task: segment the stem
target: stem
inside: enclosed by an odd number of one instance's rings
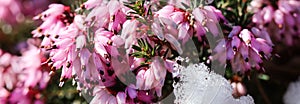
[[[254,79],[258,89],[263,98],[265,102],[265,104],[271,104],[271,102],[264,90],[258,78],[257,77],[256,75]]]

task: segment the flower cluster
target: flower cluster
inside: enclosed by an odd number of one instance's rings
[[[229,34],[227,38],[221,40],[215,48],[214,51],[218,54],[215,54],[215,58],[216,58],[223,64],[230,63],[231,67],[234,72],[239,72],[243,73],[248,71],[254,68],[258,70],[263,69],[261,65],[263,61],[263,59],[269,59],[271,55],[272,49],[273,44],[267,32],[254,27],[250,30],[246,29],[242,29],[242,27],[238,26],[233,26],[232,30]]]
[[[21,51],[21,56],[16,56],[9,53],[5,52],[2,50],[0,50],[0,92],[1,90],[0,98],[0,102],[1,104],[10,103],[15,103],[30,104],[34,103],[38,104],[43,103],[42,97],[40,92],[44,89],[45,89],[50,78],[48,71],[43,68],[42,67],[43,55],[41,55],[39,49],[35,46],[33,44],[34,41],[30,39],[27,42]]]
[[[134,2],[105,1],[88,0],[77,9],[73,11],[70,7],[59,4],[51,4],[47,10],[34,18],[44,21],[36,30],[32,31],[35,37],[42,37],[41,49],[50,53],[48,63],[52,68],[52,74],[58,69],[62,69],[60,81],[60,87],[68,79],[72,78],[77,84],[77,89],[94,97],[91,102],[98,102],[131,103],[144,102],[148,103],[155,102],[164,95],[161,88],[165,85],[166,75],[173,73],[173,63],[176,63],[175,58],[183,53],[183,50],[180,43],[184,44],[193,37],[200,42],[204,42],[205,35],[208,31],[217,37],[220,33],[218,26],[218,21],[224,18],[220,11],[211,6],[191,8],[191,11],[179,8],[172,5],[167,5],[156,11],[152,11],[151,5],[155,5],[156,2],[152,2],[140,0]]]
[[[46,51],[50,51],[50,57],[47,63],[52,66],[52,70],[54,71],[61,68],[62,70],[60,87],[67,79],[72,78],[77,82],[78,90],[95,89],[93,91],[88,94],[96,96],[93,101],[116,102],[121,103],[126,101],[125,97],[129,94],[131,98],[136,98],[135,91],[130,88],[122,87],[123,86],[117,77],[116,73],[122,73],[119,71],[126,71],[124,66],[122,66],[120,61],[117,60],[117,56],[121,57],[116,48],[124,43],[120,36],[116,36],[120,31],[121,24],[125,23],[125,13],[118,1],[112,1],[107,4],[97,1],[87,1],[82,5],[81,9],[89,9],[93,8],[89,14],[89,15],[74,14],[69,7],[59,4],[51,4],[47,10],[35,18],[45,21],[37,29],[32,32],[36,38],[43,36],[44,38],[41,44],[41,48]],[[115,7],[112,9],[108,9],[108,6]]]
[[[260,0],[256,0],[250,3],[255,7],[251,7],[254,8],[258,9],[254,11],[254,15],[252,21],[257,24],[259,28],[266,30],[276,41],[279,41],[284,43],[289,46],[296,45],[299,38],[300,30],[300,24],[299,26],[300,20],[300,9],[299,11],[300,2],[296,0],[277,0],[279,1],[274,3],[270,1],[266,1],[264,2]],[[256,6],[253,5],[258,5]],[[265,5],[267,6],[262,6]]]
[[[7,0],[0,3],[0,24],[4,34],[0,34],[0,38],[5,37],[1,40],[10,40],[0,43],[0,58],[0,104],[5,103],[43,103],[44,98],[41,92],[46,88],[51,75],[61,72],[58,86],[62,87],[67,80],[72,80],[78,91],[87,99],[91,104],[98,103],[128,104],[139,103],[161,103],[173,90],[176,98],[175,103],[254,103],[253,99],[249,96],[243,96],[248,93],[242,79],[249,74],[264,71],[263,61],[271,58],[274,46],[272,39],[276,40],[290,46],[298,44],[300,36],[300,1],[294,0],[239,0],[235,1],[225,0],[214,2],[210,0],[82,0],[60,4],[54,3],[49,5],[47,9],[40,13],[49,2],[45,0]],[[19,32],[12,31],[14,25],[27,25],[34,22],[26,20],[31,15],[35,21],[40,21],[39,26],[30,33],[35,37],[12,48],[10,44],[26,38],[18,35],[4,35],[24,33],[22,27]],[[221,76],[213,72],[224,74],[225,69],[225,77],[229,79],[231,84]],[[289,95],[296,95],[290,91],[284,99],[288,100]],[[291,85],[290,89],[297,89]],[[296,101],[291,98],[291,102]],[[262,76],[253,76],[259,78]]]
[[[175,23],[178,27],[178,30],[174,29],[176,33],[172,34],[173,36],[177,38],[177,40],[181,40],[183,44],[190,38],[194,36],[195,37],[197,37],[198,41],[203,41],[205,36],[206,32],[211,32],[214,36],[218,36],[220,33],[218,25],[219,20],[224,18],[220,11],[215,8],[212,6],[205,6],[202,8],[196,8],[190,12],[184,10],[176,7],[172,5],[167,5],[160,10],[156,13],[157,17],[161,19],[166,19],[170,20]],[[157,31],[158,32],[154,31],[157,35],[163,34],[162,31],[161,27],[158,26],[159,27],[154,27]],[[157,26],[157,25],[156,22],[154,26]],[[161,37],[163,36],[159,36],[157,37]]]

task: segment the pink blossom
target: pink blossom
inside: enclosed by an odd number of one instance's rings
[[[120,92],[116,95],[117,101],[118,103],[121,104],[125,104],[126,102],[126,96],[124,92]]]
[[[245,85],[244,85],[240,82],[232,82],[231,85],[233,88],[233,96],[238,97],[246,95],[247,91],[246,90]]]
[[[102,0],[89,0],[84,3],[83,4],[81,7],[83,8],[90,9],[100,5],[102,2]]]
[[[267,41],[270,38],[265,35],[268,33],[263,32],[263,31],[256,28],[252,28],[253,31],[248,31],[250,30],[246,29],[241,30],[240,27],[233,27],[232,31],[228,34],[230,35],[228,38],[221,41],[214,50],[217,53],[213,56],[217,59],[222,63],[225,64],[225,60],[222,56],[225,52],[227,57],[226,60],[229,60],[230,63],[234,72],[241,72],[243,73],[252,69],[253,68],[259,70],[263,69],[261,65],[263,59],[268,59],[271,57],[272,47],[273,44]]]
[[[37,16],[44,22],[38,28],[32,32],[36,38],[44,36],[41,49],[50,53],[48,65],[51,65],[53,71],[60,69],[62,70],[59,86],[62,86],[66,80],[73,78],[77,83],[77,89],[83,91],[86,89],[94,89],[94,91],[89,93],[93,98],[91,103],[151,103],[162,96],[162,89],[165,83],[166,76],[174,71],[174,60],[168,59],[171,55],[171,50],[181,54],[183,53],[181,43],[186,43],[190,38],[195,36],[201,41],[207,32],[212,32],[214,36],[218,35],[219,31],[215,32],[216,24],[223,17],[217,9],[211,7],[197,8],[197,10],[203,14],[195,14],[191,11],[187,11],[171,5],[167,5],[160,10],[154,12],[152,21],[152,16],[146,17],[135,14],[133,14],[134,10],[124,6],[122,2],[114,0],[108,1],[87,0],[77,11],[83,11],[84,13],[75,14],[69,7],[59,4],[53,4],[44,12],[41,15],[47,14],[46,17]],[[132,56],[136,52],[140,52],[133,45],[140,47],[144,52],[148,58]],[[128,73],[134,76],[135,82],[128,83],[127,75]],[[141,7],[145,10],[149,10],[148,6],[145,4]],[[198,18],[198,16],[203,17],[201,21],[198,19],[194,20],[194,17]],[[146,40],[142,44],[140,40]],[[149,23],[145,23],[142,21],[149,21]],[[91,12],[85,12],[86,9]],[[145,43],[147,47],[144,47]]]
[[[7,102],[7,98],[9,97],[10,93],[11,92],[9,92],[4,88],[0,87],[0,92],[1,92],[0,96],[0,100],[1,104],[4,104],[4,102]]]
[[[139,38],[139,37],[136,32],[137,24],[138,26],[138,21],[136,20],[128,20],[123,24],[123,28],[122,31],[121,36],[125,41],[125,48],[128,48],[135,43],[136,43],[136,40],[134,39],[138,38]]]
[[[157,14],[155,14],[158,18],[159,19],[163,18],[167,20],[171,20],[169,25],[174,23],[177,24],[179,29],[175,31],[178,31],[178,34],[171,34],[173,35],[172,37],[178,38],[175,40],[182,40],[184,44],[190,37],[188,33],[188,32],[190,28],[187,18],[186,12],[183,10],[175,7],[171,5],[168,5],[166,6],[160,10],[155,13]],[[156,21],[155,24],[155,27],[153,27],[153,31],[160,37],[158,38],[164,39],[163,31],[159,31],[155,29],[160,28],[160,26],[156,26],[157,25],[159,25],[158,21]],[[174,27],[173,25],[172,27]],[[156,32],[157,31],[159,32]]]
[[[145,91],[139,91],[137,95],[137,99],[138,99],[144,102],[149,103],[154,102],[152,101],[153,97],[152,94],[154,93],[150,93]]]

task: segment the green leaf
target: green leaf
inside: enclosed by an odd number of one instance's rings
[[[152,10],[151,9],[152,5],[150,5],[147,13],[148,15],[152,16]]]
[[[155,54],[155,50],[153,50],[155,49],[151,50],[151,56],[154,56]]]
[[[231,70],[232,69],[227,67],[225,70],[225,77],[227,78],[231,78],[233,75],[233,71]]]
[[[135,45],[132,45],[132,48],[138,51],[142,51],[143,50],[139,47]]]
[[[131,6],[131,4],[124,3],[124,7],[125,6],[131,9],[136,8],[133,6]]]
[[[141,39],[136,40],[138,41],[139,46],[143,48],[144,46],[144,44]]]
[[[145,47],[145,51],[146,53],[149,49],[149,44],[147,40],[144,40]]]
[[[180,3],[182,4],[184,8],[182,9],[189,9],[190,7],[186,4],[182,2]]]
[[[264,80],[266,81],[270,79],[269,75],[263,74],[259,74],[258,77],[259,79]]]
[[[130,55],[138,58],[143,58],[147,57],[147,53],[139,51],[140,52],[135,52]]]
[[[142,23],[146,25],[147,23],[148,22],[144,19],[140,18],[137,18],[135,19]]]

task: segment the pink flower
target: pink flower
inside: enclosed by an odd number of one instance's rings
[[[274,14],[274,20],[277,25],[278,23],[279,28],[283,28],[282,27],[284,20],[284,15],[280,10],[276,10]]]
[[[158,17],[158,21],[157,20],[154,24],[155,27],[152,27],[154,32],[157,35],[162,39],[164,39],[163,31],[160,28],[160,23],[158,23],[159,20],[163,19],[167,20],[171,20],[172,23],[166,25],[172,25],[174,23],[178,25],[178,30],[175,31],[178,31],[178,34],[171,34],[174,36],[171,36],[177,38],[179,40],[183,40],[183,43],[187,43],[186,42],[190,37],[188,33],[190,26],[187,19],[187,13],[183,10],[175,7],[171,5],[168,5],[164,7],[161,10],[157,11],[155,15]],[[160,29],[160,31],[159,31],[155,29]],[[174,27],[173,25],[172,27]],[[157,25],[159,26],[156,26]],[[157,31],[159,32],[156,32]]]
[[[201,39],[201,35],[203,36],[201,32],[203,31],[207,32],[202,28],[207,27],[209,31],[213,33],[214,36],[217,36],[219,32],[217,25],[218,21],[221,19],[225,19],[223,15],[215,8],[211,6],[204,6],[204,8],[195,8],[192,12],[191,14],[186,11],[183,10],[170,5],[167,5],[156,13],[155,15],[161,18],[164,18],[172,20],[173,22],[177,24],[179,29],[177,30],[178,32],[178,36],[174,34],[171,34],[176,38],[183,41],[183,44],[192,36],[191,32],[191,28],[193,27],[190,27],[191,23],[190,22],[194,20],[189,20],[189,18],[193,18],[193,16],[196,20],[193,26],[197,31],[199,35],[195,35],[197,36],[199,40],[203,40]],[[160,38],[161,36],[162,38],[161,32],[158,34]]]
[[[102,2],[102,0],[88,0],[84,3],[83,4],[81,7],[82,8],[90,9],[100,5]]]
[[[132,103],[134,102],[128,99],[127,100],[127,96],[131,97],[132,95],[132,93],[134,93],[136,94],[136,92],[133,92],[128,90],[124,92],[115,92],[114,94],[109,92],[109,90],[105,89],[105,87],[104,86],[100,87],[102,86],[98,86],[94,88],[93,93],[95,95],[90,103],[92,104],[105,103],[106,103],[123,104],[131,102]],[[130,87],[125,88],[128,89],[130,89]]]
[[[152,30],[157,37],[162,40],[166,38],[172,45],[181,55],[182,51],[180,44],[176,44],[178,43],[182,43],[184,45],[191,37],[195,36],[197,37],[199,41],[203,41],[204,34],[208,32],[212,32],[213,36],[217,36],[219,33],[218,23],[220,19],[221,20],[226,21],[224,17],[220,12],[220,11],[215,8],[211,6],[205,6],[202,8],[195,8],[190,14],[189,12],[171,5],[167,5],[160,10],[155,13],[155,17],[154,22],[152,26]],[[161,26],[165,26],[168,28],[163,29],[162,30]],[[197,33],[198,34],[193,34],[193,33]]]
[[[142,101],[146,103],[152,103],[154,98],[153,95],[154,94],[150,92],[150,93],[146,91],[139,91],[137,95],[137,99]]]
[[[35,37],[45,36],[42,42],[41,50],[49,52],[49,63],[52,67],[52,72],[58,69],[62,70],[59,86],[62,86],[67,79],[73,78],[77,83],[77,89],[83,91],[87,89],[94,89],[94,91],[89,93],[93,98],[91,103],[152,103],[162,96],[162,90],[167,75],[174,71],[174,60],[168,58],[176,53],[183,54],[181,43],[186,43],[190,38],[195,36],[202,41],[207,32],[212,32],[214,36],[218,35],[220,31],[215,31],[219,20],[223,19],[222,15],[217,9],[207,6],[195,9],[197,13],[183,10],[171,5],[167,5],[160,10],[154,11],[153,21],[151,16],[147,16],[147,10],[153,8],[148,8],[148,4],[144,4],[140,7],[145,9],[146,16],[142,15],[134,14],[135,10],[125,7],[122,2],[114,0],[102,2],[102,0],[88,0],[77,10],[85,13],[76,14],[68,7],[58,4],[52,4],[42,15],[47,14],[46,17],[37,16],[44,21],[38,28],[32,32]],[[141,52],[146,57],[134,56],[135,53]],[[137,81],[131,82],[131,76]],[[237,39],[234,45],[238,45]],[[149,21],[149,23],[144,23],[144,21]],[[87,8],[89,12],[85,12]]]
[[[11,92],[9,92],[4,88],[0,87],[0,93],[1,91],[0,98],[0,104],[5,104],[6,101],[7,103],[7,98],[9,97],[10,93]]]
[[[125,47],[126,49],[131,47],[131,44],[132,46],[135,42],[136,44],[136,39],[139,38],[139,37],[136,32],[137,24],[138,26],[138,21],[136,20],[127,20],[123,25],[122,34],[121,32],[121,37],[124,39],[125,43]]]
[[[273,43],[272,45],[271,41],[266,41],[270,39],[266,33],[256,28],[252,28],[250,32],[247,28],[242,30],[239,26],[235,26],[229,34],[228,38],[221,41],[214,50],[217,53],[213,56],[217,59],[222,63],[225,64],[225,60],[222,56],[225,52],[227,57],[226,60],[229,60],[231,65],[234,72],[241,72],[243,73],[253,68],[259,70],[263,69],[261,65],[262,61],[262,59],[269,59],[271,56],[272,49]]]
[[[246,90],[245,85],[244,85],[240,82],[232,82],[231,85],[233,88],[233,96],[238,97],[246,95],[247,91]]]
[[[263,5],[264,1],[265,0],[254,0],[252,1],[251,1],[249,6],[248,6],[247,10],[255,12],[259,11],[260,7]]]

